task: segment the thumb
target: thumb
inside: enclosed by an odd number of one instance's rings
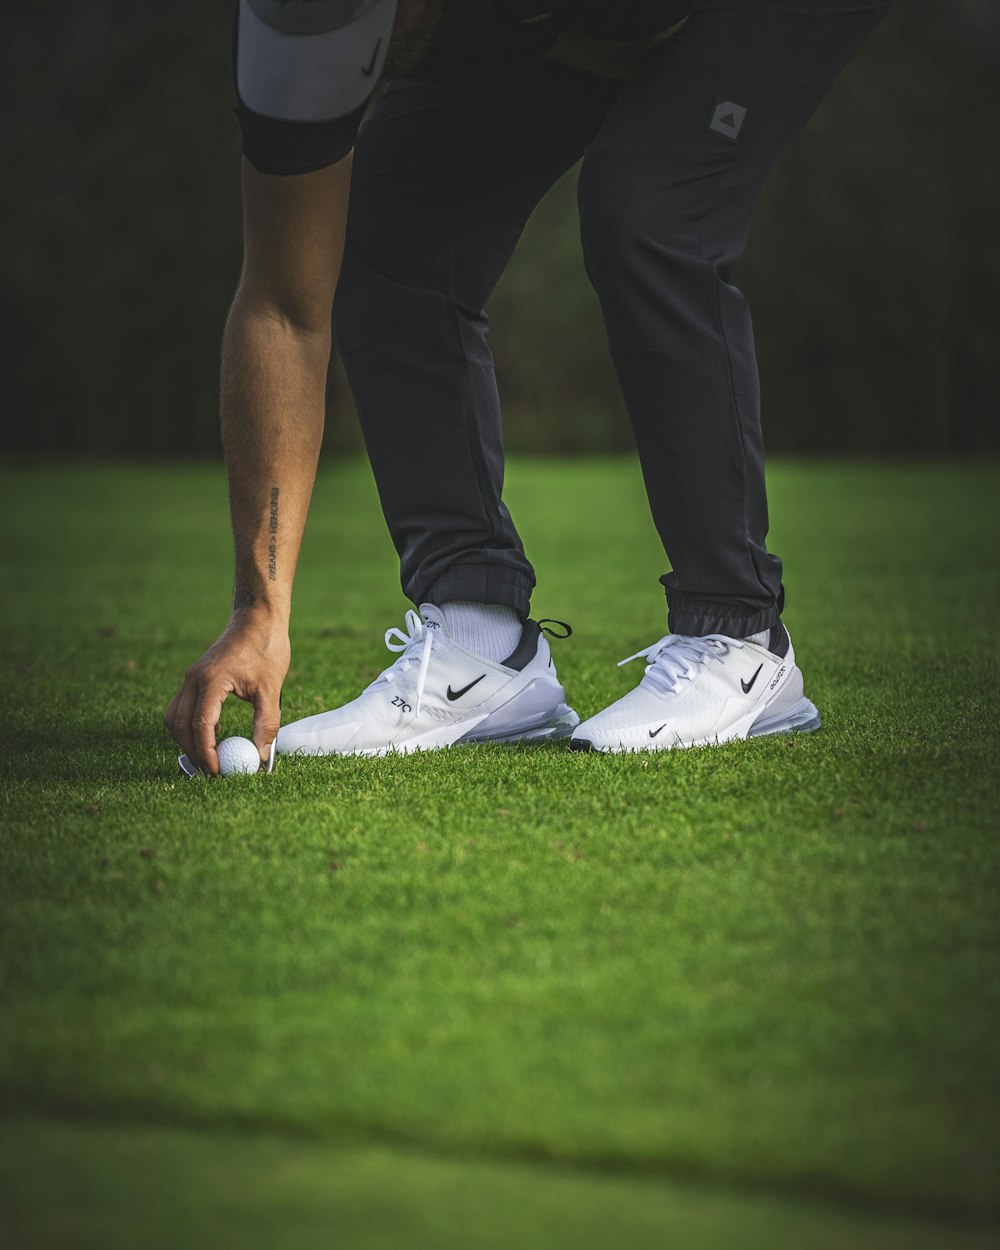
[[[269,761],[272,745],[276,739],[280,723],[280,694],[276,697],[270,693],[258,692],[253,700],[254,711],[253,732],[253,741],[259,752],[262,760],[266,765]]]

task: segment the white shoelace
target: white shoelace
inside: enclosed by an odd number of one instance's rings
[[[415,694],[414,715],[419,716],[427,671],[433,646],[435,630],[427,627],[417,612],[410,608],[406,613],[404,620],[406,631],[393,626],[384,633],[385,645],[390,651],[402,653],[397,661],[382,673],[377,680],[390,684],[413,667],[414,663],[419,663]]]
[[[743,648],[744,642],[716,634],[701,637],[670,634],[648,647],[619,662],[619,667],[641,657],[648,660],[643,680],[663,694],[675,693],[680,682],[694,679],[702,666],[710,662],[721,662],[732,647]]]

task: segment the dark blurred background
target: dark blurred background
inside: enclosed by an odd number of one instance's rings
[[[137,5],[120,0],[13,7],[5,15],[7,109],[2,130],[6,248],[2,260],[4,441],[9,451],[76,457],[216,455],[217,342],[240,266],[239,150],[231,97],[228,4]],[[782,452],[964,456],[1000,450],[998,335],[1000,184],[1000,4],[995,0],[903,0],[844,74],[810,127],[780,163],[759,205],[749,250],[737,276],[755,312],[769,450]],[[631,448],[631,439],[607,356],[597,306],[582,269],[575,217],[575,170],[541,204],[490,307],[510,449],[533,452],[604,452]],[[331,370],[327,450],[361,447],[347,387],[337,367]]]

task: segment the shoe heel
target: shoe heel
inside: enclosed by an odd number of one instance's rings
[[[508,741],[537,742],[562,739],[571,736],[576,728],[581,723],[579,715],[570,708],[565,713],[556,717],[546,725],[534,730],[528,730],[520,734],[512,736]]]
[[[457,745],[480,743],[499,743],[540,742],[570,737],[575,729],[580,723],[580,716],[567,705],[563,704],[554,714],[545,718],[539,723],[525,725],[491,732],[487,729],[481,728],[458,740]]]
[[[807,698],[803,697],[791,707],[776,711],[765,709],[765,713],[749,729],[746,737],[752,737],[783,733],[804,733],[811,732],[821,727],[821,717],[815,705]]]

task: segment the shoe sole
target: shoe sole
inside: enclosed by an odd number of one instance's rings
[[[747,738],[783,733],[788,734],[813,732],[821,727],[821,718],[818,710],[811,701],[803,697],[790,711],[760,718],[748,731]]]
[[[550,741],[563,739],[572,735],[573,731],[581,722],[579,715],[567,705],[563,705],[554,717],[539,725],[525,727],[497,734],[478,734],[474,731],[469,735],[461,738],[453,745],[471,745],[479,743],[517,743]]]
[[[579,715],[565,703],[541,717],[520,726],[509,727],[493,733],[471,730],[466,735],[443,741],[439,731],[408,742],[381,747],[339,751],[335,750],[306,752],[299,749],[285,753],[291,756],[315,757],[346,756],[380,758],[490,743],[504,744],[537,743],[568,738],[581,722]]]
[[[654,746],[641,745],[634,747],[612,746],[600,746],[587,739],[573,737],[569,744],[571,750],[577,751],[605,753],[641,753],[659,750],[685,749],[697,747],[721,745],[727,742],[746,740],[754,737],[781,734],[791,735],[812,732],[820,728],[822,723],[819,711],[811,701],[804,697],[789,709],[761,717],[744,732],[738,732],[724,739],[719,738],[669,742]]]
[[[435,735],[427,735],[420,739],[383,748],[366,748],[353,751],[329,752],[325,754],[345,756],[349,755],[372,758],[379,758],[484,744],[503,744],[534,743],[568,738],[580,723],[580,717],[571,709],[567,707],[553,718],[537,723],[495,734],[477,734],[474,730],[465,736],[448,741],[442,741]]]

